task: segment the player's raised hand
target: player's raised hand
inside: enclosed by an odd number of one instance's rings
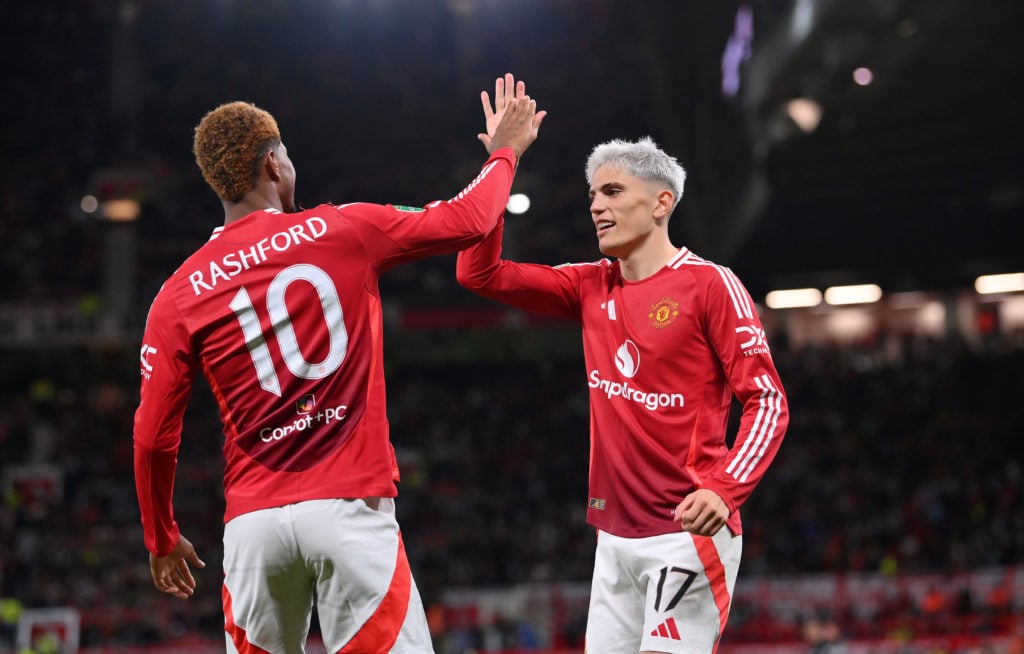
[[[520,99],[528,99],[523,81],[516,82],[512,73],[506,73],[504,77],[498,77],[495,82],[494,103],[493,108],[487,91],[482,91],[480,95],[485,117],[485,132],[477,134],[478,138],[485,146],[489,152],[494,152],[491,142],[506,110],[513,100]],[[536,133],[547,111],[536,112],[533,137],[536,138]]]
[[[503,147],[511,147],[515,152],[517,162],[537,137],[540,124],[546,112],[536,112],[536,102],[527,96],[506,102],[503,116],[489,142],[488,151],[492,152]]]
[[[168,555],[160,557],[150,554],[150,565],[152,578],[157,589],[180,599],[187,599],[194,594],[197,584],[189,567],[190,563],[198,568],[205,568],[205,563],[200,559],[191,543],[184,536],[180,536],[179,541]]]

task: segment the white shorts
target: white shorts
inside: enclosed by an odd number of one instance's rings
[[[694,536],[684,531],[645,538],[621,538],[599,530],[586,635],[586,653],[593,654],[649,651],[676,654],[711,654],[716,651],[719,639],[726,623],[742,551],[742,536],[733,536],[726,526],[713,537]]]
[[[224,579],[223,594],[227,653],[265,652],[302,654],[309,629],[312,609],[315,601],[325,648],[330,652],[418,654],[433,651],[423,606],[410,570],[396,519],[393,500],[385,498],[306,501],[244,514],[227,522],[224,533]]]

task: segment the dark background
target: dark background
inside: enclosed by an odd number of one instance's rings
[[[102,185],[101,172],[128,169],[144,177],[137,302],[145,305],[154,287],[219,222],[220,206],[201,181],[190,156],[191,130],[205,112],[223,101],[247,99],[275,113],[299,171],[298,198],[303,205],[354,200],[420,204],[457,193],[484,155],[474,136],[483,123],[477,94],[507,70],[517,75],[550,116],[522,168],[516,187],[533,198],[533,211],[513,221],[517,258],[548,263],[596,258],[582,166],[592,146],[610,138],[651,135],[689,170],[688,188],[672,225],[674,240],[737,270],[758,300],[772,287],[855,281],[877,282],[885,291],[960,286],[980,273],[1017,271],[1021,267],[1024,137],[1021,127],[1024,47],[1018,33],[1024,8],[1011,0],[976,3],[963,0],[805,1],[818,18],[805,38],[791,38],[796,3],[785,0],[750,0],[755,20],[753,56],[744,63],[738,97],[722,97],[721,62],[740,2],[575,0],[256,2],[214,0],[186,3],[148,2],[6,3],[0,14],[4,39],[3,174],[0,271],[6,298],[31,299],[101,287],[103,227],[77,210],[80,197]],[[778,111],[784,101],[800,95],[820,100],[825,112],[816,133],[800,134]],[[855,66],[871,66],[876,83],[860,88],[850,77]],[[421,269],[395,282],[399,293],[432,278]]]

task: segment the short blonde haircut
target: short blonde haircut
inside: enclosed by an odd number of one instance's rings
[[[642,180],[661,184],[673,192],[674,198],[673,209],[677,206],[682,197],[687,172],[679,163],[676,158],[666,153],[648,136],[634,142],[617,139],[596,145],[587,160],[585,171],[588,184],[592,182],[598,168],[608,166]]]
[[[275,119],[271,114],[251,103],[237,101],[221,105],[206,114],[194,130],[193,152],[204,179],[222,200],[233,203],[239,202],[247,193],[255,188],[258,179],[260,162],[265,154],[281,142],[280,132]]]

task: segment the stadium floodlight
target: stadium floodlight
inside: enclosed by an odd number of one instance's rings
[[[531,204],[530,198],[526,194],[520,193],[516,193],[511,195],[510,196],[506,208],[509,213],[518,215],[527,212]]]
[[[860,304],[877,302],[882,296],[882,290],[877,284],[861,284],[859,285],[833,286],[826,289],[824,296],[826,303],[833,305],[839,305]]]
[[[858,67],[853,71],[852,76],[855,83],[861,86],[868,86],[874,81],[874,73],[869,67]]]
[[[138,219],[141,212],[141,207],[138,201],[131,199],[113,199],[104,201],[101,205],[103,217],[107,220],[113,222],[132,222]]]
[[[80,203],[80,207],[83,212],[87,214],[94,214],[99,210],[100,206],[98,198],[90,193],[82,197]]]
[[[796,126],[805,134],[810,134],[816,130],[821,121],[823,113],[823,108],[820,102],[807,98],[796,98],[788,101],[785,105],[785,109],[786,113]]]
[[[983,295],[987,294],[1006,293],[1024,291],[1024,272],[1015,273],[984,275],[977,277],[975,281],[975,289],[977,293]]]
[[[821,303],[822,298],[822,294],[820,290],[813,288],[803,288],[801,289],[793,289],[777,290],[769,292],[766,296],[765,301],[766,306],[772,309],[783,309],[813,307]]]

